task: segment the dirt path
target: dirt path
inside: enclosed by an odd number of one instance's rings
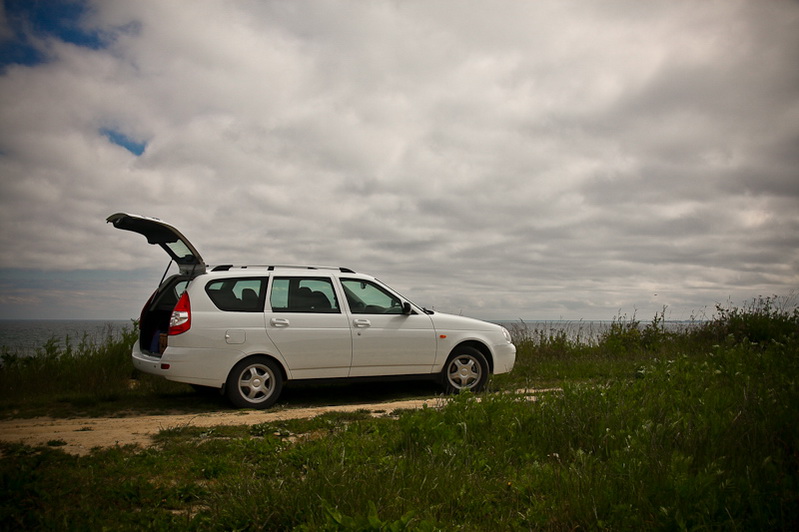
[[[0,440],[21,443],[32,446],[45,446],[48,442],[59,440],[67,443],[58,447],[68,453],[80,455],[88,454],[92,448],[132,444],[144,447],[152,445],[152,436],[165,429],[191,426],[198,427],[208,427],[224,425],[253,425],[266,422],[294,419],[310,418],[329,412],[347,412],[367,410],[374,416],[384,415],[400,409],[417,409],[426,406],[435,408],[443,405],[448,399],[441,397],[374,403],[301,408],[289,408],[275,411],[235,410],[193,414],[174,414],[118,417],[58,419],[43,417],[28,419],[0,420]],[[518,390],[530,400],[535,400],[535,395],[558,390],[548,389],[544,390]]]
[[[85,455],[93,448],[133,444],[146,447],[152,444],[152,436],[165,429],[188,426],[203,427],[226,425],[253,425],[265,422],[314,417],[327,412],[347,412],[366,409],[375,416],[387,414],[399,409],[416,409],[426,405],[432,407],[440,406],[445,399],[431,398],[367,404],[342,405],[307,408],[297,408],[274,411],[236,410],[194,414],[173,414],[121,417],[58,419],[44,417],[29,419],[0,420],[0,440],[21,443],[32,446],[43,446],[54,440],[60,440],[67,443],[58,447],[71,454]]]

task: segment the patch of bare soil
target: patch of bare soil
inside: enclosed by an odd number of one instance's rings
[[[415,409],[427,405],[433,407],[441,405],[443,398],[409,400],[381,403],[299,408],[271,411],[246,410],[215,412],[200,414],[177,414],[153,415],[112,418],[107,417],[99,418],[56,419],[45,417],[27,419],[0,420],[0,440],[21,443],[32,446],[44,446],[53,441],[67,442],[58,447],[71,454],[86,455],[92,448],[121,446],[132,444],[146,447],[152,445],[152,436],[165,429],[189,426],[206,427],[229,425],[249,425],[291,419],[311,418],[327,412],[347,412],[359,410],[366,410],[377,416],[401,409]]]
[[[127,445],[131,444],[146,447],[152,445],[152,436],[165,429],[191,426],[206,427],[229,425],[249,425],[291,419],[311,418],[329,412],[347,412],[367,410],[374,416],[385,415],[397,410],[422,408],[423,406],[440,407],[447,400],[441,397],[366,404],[343,405],[277,410],[241,410],[192,414],[173,414],[136,416],[117,418],[97,418],[56,419],[44,417],[29,419],[0,420],[0,440],[20,443],[32,446],[44,446],[51,442],[59,442],[59,448],[68,453],[80,455],[88,454],[91,449]],[[552,390],[524,390],[531,400],[536,399],[533,394]]]

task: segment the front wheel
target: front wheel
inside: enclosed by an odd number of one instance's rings
[[[475,348],[464,346],[456,349],[447,361],[442,373],[442,379],[446,393],[458,393],[465,390],[473,392],[478,392],[482,390],[488,378],[490,370],[485,356]]]
[[[283,378],[279,367],[274,361],[264,356],[256,356],[244,360],[238,363],[229,374],[226,385],[226,392],[229,400],[236,406],[241,408],[266,409],[277,401],[283,386]]]

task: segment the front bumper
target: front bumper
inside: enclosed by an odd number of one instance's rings
[[[512,370],[515,364],[516,356],[516,346],[512,343],[504,343],[499,345],[494,345],[494,374],[508,373]]]

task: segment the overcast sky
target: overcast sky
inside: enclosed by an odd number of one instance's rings
[[[119,211],[158,217],[180,228],[210,263],[286,263],[342,265],[377,276],[421,305],[487,319],[611,319],[621,314],[647,321],[666,306],[666,319],[688,319],[712,312],[716,303],[742,304],[760,295],[791,296],[799,287],[799,3],[792,1],[368,1],[4,1],[0,21],[0,318],[73,318],[126,319],[136,317],[167,266],[168,256],[138,235],[113,229],[104,218]]]

